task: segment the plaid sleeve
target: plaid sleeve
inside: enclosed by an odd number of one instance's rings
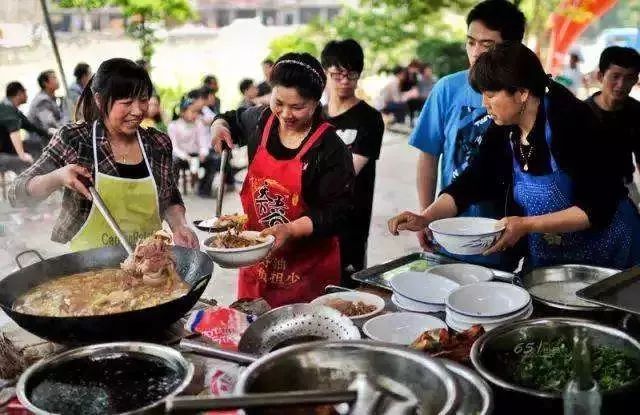
[[[42,155],[36,160],[34,164],[20,174],[13,182],[9,189],[8,197],[10,202],[13,207],[20,207],[34,204],[40,202],[41,200],[31,197],[27,189],[28,182],[34,177],[47,174],[67,164],[75,163],[77,159],[77,152],[69,143],[73,138],[76,131],[66,126],[59,130],[45,148]]]

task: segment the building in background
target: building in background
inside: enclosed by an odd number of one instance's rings
[[[315,19],[328,21],[337,15],[345,4],[356,3],[352,0],[192,0],[193,7],[197,12],[200,21],[194,23],[210,28],[218,28],[230,25],[236,19],[257,18],[264,26],[288,26],[308,23]],[[48,0],[50,5],[50,15],[56,32],[67,33],[90,32],[102,32],[112,34],[123,34],[126,22],[125,17],[118,7],[107,7],[93,10],[73,9],[63,9],[56,6],[58,0]],[[30,25],[29,33],[42,24],[42,13],[39,0],[1,0],[0,5],[0,30],[8,25],[23,24]],[[24,27],[21,31],[12,26],[11,31],[24,32]],[[3,37],[0,31],[0,43]]]
[[[210,27],[221,27],[229,25],[235,18],[258,18],[266,26],[276,25],[280,26],[287,25],[305,24],[317,18],[325,21],[330,20],[338,14],[343,6],[344,2],[339,0],[194,0],[203,24]]]

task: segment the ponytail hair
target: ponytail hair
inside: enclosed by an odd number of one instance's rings
[[[103,120],[107,117],[114,102],[120,99],[141,98],[148,99],[152,95],[153,87],[148,74],[144,69],[130,60],[122,58],[113,58],[103,62],[84,89],[78,101],[75,111],[76,119],[91,123],[97,120]],[[96,101],[96,94],[100,100],[100,106]]]

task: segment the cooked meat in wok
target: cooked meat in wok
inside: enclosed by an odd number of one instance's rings
[[[170,238],[166,233],[158,232],[156,234],[139,242],[132,254],[122,263],[120,268],[100,269],[57,278],[38,285],[19,297],[13,305],[14,310],[29,314],[62,317],[102,315],[135,310],[154,306],[185,295],[190,288],[179,276],[176,269],[176,260],[170,245]]]
[[[234,228],[237,234],[242,231],[244,227],[248,220],[248,216],[244,214],[232,214],[230,215],[222,215],[218,220],[215,225],[217,227],[229,227]]]

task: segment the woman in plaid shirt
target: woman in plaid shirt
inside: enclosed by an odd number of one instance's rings
[[[93,206],[87,184],[92,182],[131,244],[161,228],[164,219],[171,229],[176,244],[193,248],[198,246],[197,236],[187,225],[184,205],[172,172],[172,146],[168,136],[153,128],[143,129],[139,127],[147,111],[152,85],[147,72],[130,60],[115,58],[103,62],[83,93],[78,103],[76,117],[82,121],[66,125],[58,131],[37,161],[14,181],[8,194],[12,206],[32,205],[45,199],[56,190],[63,189],[62,209],[52,232],[52,241],[69,244],[74,251],[120,244],[98,210]]]

